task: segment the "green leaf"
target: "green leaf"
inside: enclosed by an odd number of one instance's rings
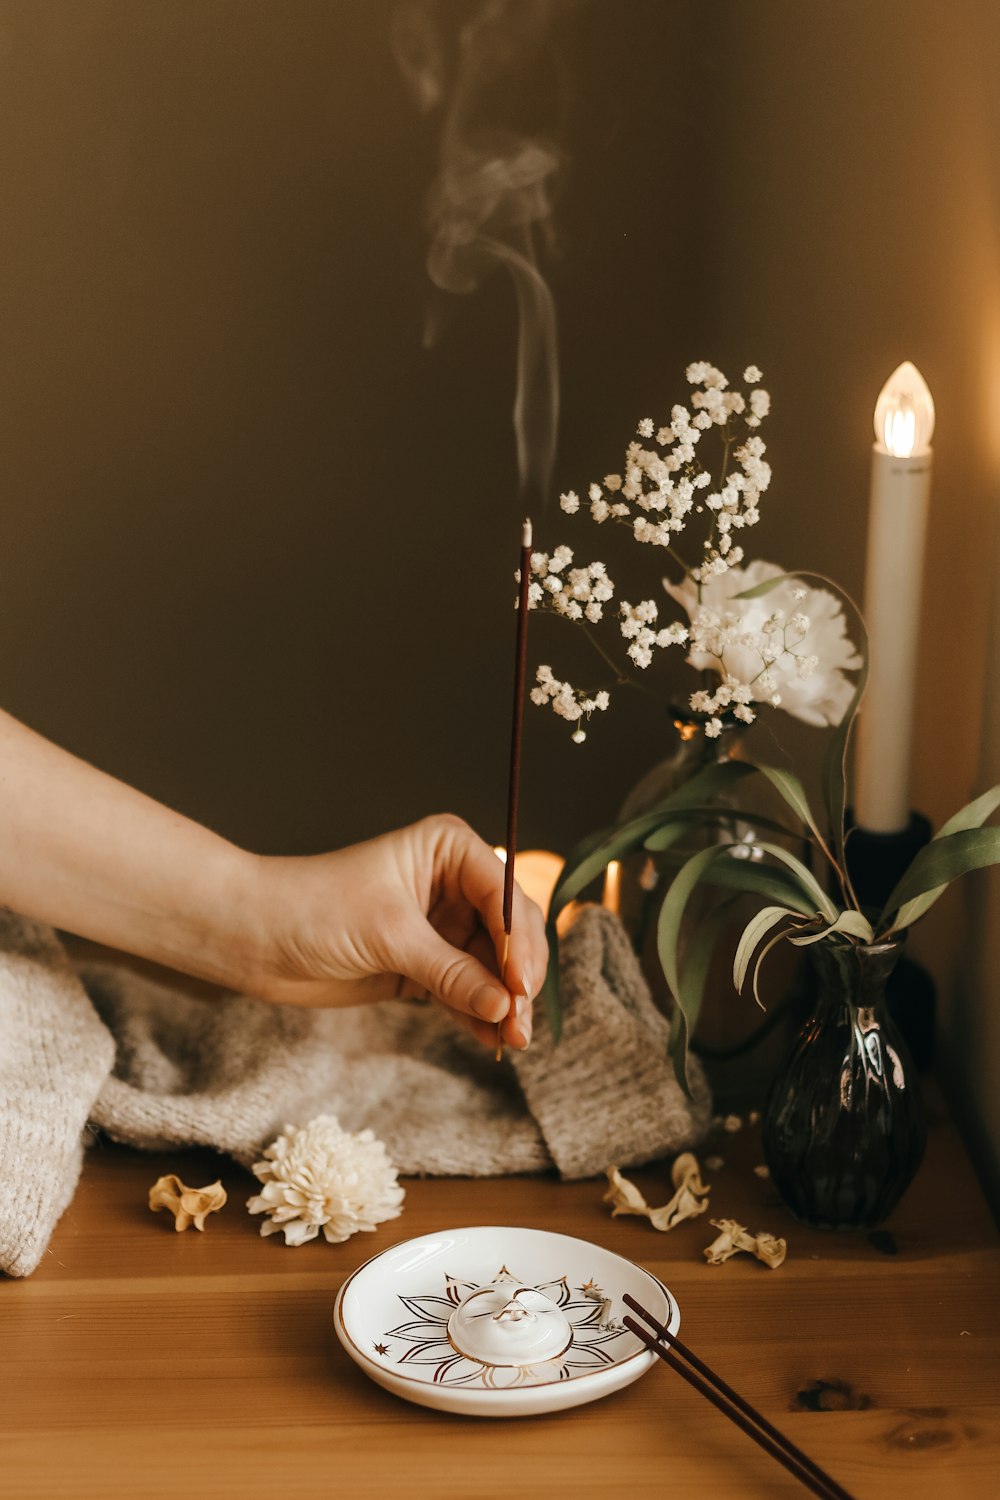
[[[752,955],[758,946],[773,928],[789,919],[797,919],[798,915],[794,910],[782,905],[764,907],[748,922],[740,937],[735,954],[733,968],[733,981],[737,992],[741,994]]]
[[[691,1089],[687,1074],[687,1061],[689,1041],[699,1016],[709,969],[719,936],[729,920],[732,908],[737,898],[732,897],[723,901],[700,922],[689,947],[680,977],[680,1003],[675,1004],[667,1045],[668,1052],[673,1062],[675,1074],[684,1092],[691,1098]]]
[[[711,762],[682,784],[668,796],[649,810],[649,817],[662,812],[686,811],[710,803],[721,791],[752,774],[754,768],[744,760],[727,759]]]
[[[797,879],[803,891],[813,904],[812,909],[821,912],[831,922],[836,920],[838,909],[806,866],[788,851],[779,846],[762,841],[758,847],[786,865]]]
[[[755,763],[759,771],[775,788],[822,846],[825,842],[813,815],[801,780],[792,772],[765,764]]]
[[[862,942],[869,943],[873,941],[874,933],[869,921],[859,910],[847,909],[839,914],[835,922],[817,932],[806,936],[792,937],[788,940],[796,946],[807,946],[832,935],[842,933],[860,938]]]
[[[1000,804],[1000,786],[995,786],[961,809],[943,824],[934,837],[935,841],[955,833],[981,826]],[[942,884],[905,903],[900,909],[893,925],[899,928],[908,927],[925,914],[945,890],[947,885]]]
[[[738,823],[744,823],[756,828],[762,828],[794,838],[799,837],[795,830],[780,822],[749,809],[734,807],[705,806],[687,809],[676,815],[681,825],[681,832],[687,831],[687,827],[709,824],[721,827]],[[650,852],[657,852],[672,845],[677,837],[673,830],[677,827],[678,823],[670,823],[668,833],[658,829],[648,836],[643,847]]]
[[[710,866],[702,878],[705,883],[760,895],[774,904],[786,904],[804,915],[811,916],[815,913],[815,906],[805,897],[800,884],[788,871],[756,861],[733,858]]]
[[[869,675],[869,646],[867,633],[862,615],[851,597],[836,586],[832,585],[835,592],[850,605],[854,612],[859,639],[861,662],[851,699],[840,722],[831,735],[824,758],[822,773],[823,795],[830,827],[836,861],[845,881],[848,896],[855,900],[846,866],[845,849],[845,824],[847,785],[847,757],[850,738],[860,705],[866,689]]]
[[[730,845],[714,845],[695,854],[687,860],[669,887],[660,911],[657,928],[657,947],[667,984],[678,1005],[683,1002],[679,973],[679,941],[682,918],[689,899],[708,865],[724,856]]]
[[[767,1010],[760,998],[759,991],[759,978],[764,961],[773,948],[790,936],[787,930],[777,933],[762,949],[755,963],[752,980],[752,990],[755,1002],[763,1010]]]
[[[550,952],[550,963],[542,993],[543,1004],[555,1039],[561,1034],[561,1002],[559,993],[558,937],[555,922],[563,908],[585,890],[611,860],[622,858],[638,849],[654,830],[671,825],[681,813],[707,803],[722,790],[753,774],[753,768],[743,762],[728,760],[709,764],[644,815],[587,837],[578,844],[568,858],[550,900],[547,930]]]
[[[781,573],[765,580],[759,584],[732,596],[737,599],[752,599],[764,596],[769,593],[780,584],[789,582],[796,583],[803,577],[808,575],[800,574]]]
[[[559,988],[559,938],[553,923],[551,927],[547,926],[546,933],[549,946],[549,963],[541,993],[544,1008],[555,1044],[560,1040],[562,1028],[562,1009]]]
[[[1000,863],[1000,828],[986,828],[976,827],[937,837],[920,851],[886,902],[878,926],[882,927],[883,919],[896,910],[897,916],[889,930],[905,925],[901,920],[903,911],[914,898],[933,891],[938,893],[955,879],[976,869]]]
[[[935,835],[936,840],[954,833],[980,827],[986,820],[1000,805],[1000,785],[996,785],[963,807],[944,823]]]
[[[653,831],[672,822],[677,815],[708,801],[730,783],[734,783],[753,773],[753,769],[744,762],[724,761],[711,763],[647,813],[606,831],[603,838],[592,836],[574,849],[567,860],[550,902],[550,917],[553,921],[568,902],[576,898],[605,867],[610,860],[619,859],[639,848]]]
[[[700,824],[700,820],[696,820],[687,815],[675,814],[671,822],[659,825],[644,841],[643,849],[651,853],[663,853],[669,849],[682,837]]]
[[[852,597],[828,576],[808,571],[780,574],[736,595],[740,599],[751,599],[763,596],[782,583],[810,580],[830,591],[851,608],[859,635],[859,652],[861,663],[851,701],[830,739],[824,761],[823,778],[824,800],[828,815],[836,858],[846,877],[844,854],[844,820],[846,804],[846,760],[850,734],[868,681],[869,645],[863,617]]]
[[[649,815],[618,828],[608,831],[600,842],[596,843],[591,839],[573,851],[568,858],[550,900],[550,918],[554,920],[565,906],[579,895],[606,867],[611,860],[619,859],[640,848],[647,834],[660,825],[662,815],[655,817]]]

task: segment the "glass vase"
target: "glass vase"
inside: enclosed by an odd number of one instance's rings
[[[886,1003],[886,983],[900,954],[901,944],[854,945],[823,941],[811,949],[819,983],[814,1011],[795,1040],[790,1058],[774,1080],[763,1120],[763,1150],[775,1187],[797,1218],[818,1228],[874,1228],[890,1214],[916,1173],[924,1153],[926,1136],[917,1071]]]
[[[672,709],[671,720],[676,738],[670,754],[647,772],[631,791],[620,808],[619,821],[626,821],[646,813],[708,765],[734,758],[746,727],[731,716],[722,716],[723,730],[715,739],[705,735],[705,726],[711,716],[686,709]],[[663,895],[664,877],[671,867],[670,862],[645,853],[637,853],[623,862],[618,899],[620,916],[639,954],[649,959],[649,971],[654,974],[660,967],[655,952],[656,915]],[[734,837],[733,832],[706,825],[699,842]]]
[[[664,854],[640,852],[623,862],[618,892],[618,911],[633,943],[655,1002],[669,1016],[674,1002],[663,972],[657,945],[658,918],[667,887],[686,857],[712,844],[730,845],[732,859],[760,861],[760,834],[741,814],[742,808],[780,819],[783,807],[760,777],[743,781],[733,793],[712,798],[721,819],[692,824],[681,841]],[[681,952],[724,897],[729,909],[729,932],[723,935],[712,958],[692,1045],[708,1067],[714,1089],[733,1101],[742,1092],[726,1062],[733,1049],[741,1053],[759,1028],[759,1012],[736,995],[731,977],[735,936],[759,908],[756,899],[702,886],[692,893],[686,908],[680,940]],[[626,819],[642,815],[706,767],[741,757],[747,726],[730,714],[721,714],[721,734],[711,738],[704,732],[711,715],[673,708],[670,716],[676,738],[671,753],[640,780],[624,803],[619,817]],[[791,948],[770,968],[769,979],[790,990],[798,962],[797,950]],[[779,842],[785,842],[780,835],[769,834]]]

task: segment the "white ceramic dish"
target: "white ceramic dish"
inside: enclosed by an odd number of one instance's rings
[[[402,1398],[442,1410],[481,1416],[510,1417],[550,1412],[603,1397],[639,1378],[657,1359],[622,1323],[624,1292],[629,1292],[674,1333],[680,1325],[679,1308],[666,1287],[648,1271],[601,1246],[559,1234],[525,1228],[478,1226],[440,1232],[404,1241],[373,1257],[349,1276],[338,1293],[334,1315],[336,1335],[349,1355],[372,1380]],[[551,1303],[550,1322],[571,1330],[571,1343],[539,1333],[536,1319],[528,1316],[520,1353],[514,1350],[509,1363],[486,1363],[461,1348],[497,1349],[514,1308],[514,1341],[521,1336],[521,1307],[543,1318]],[[487,1343],[470,1344],[466,1336],[472,1311],[485,1306],[492,1318]],[[541,1350],[544,1358],[531,1364],[532,1348]]]

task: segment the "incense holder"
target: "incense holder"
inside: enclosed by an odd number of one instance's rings
[[[343,1283],[334,1311],[335,1332],[347,1353],[372,1380],[394,1394],[423,1406],[472,1415],[506,1417],[550,1412],[598,1399],[636,1380],[657,1361],[655,1356],[623,1326],[623,1296],[628,1291],[674,1333],[680,1324],[676,1300],[659,1280],[632,1262],[588,1241],[525,1228],[483,1226],[443,1232],[401,1242],[362,1265]]]

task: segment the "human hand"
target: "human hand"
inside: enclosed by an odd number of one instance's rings
[[[259,859],[257,910],[263,913],[264,935],[253,989],[265,1000],[308,1006],[351,1005],[398,995],[437,999],[486,1045],[495,1045],[498,1021],[502,1040],[521,1049],[530,1041],[532,1001],[540,989],[548,962],[542,913],[515,885],[512,927],[504,972],[499,974],[504,942],[502,903],[504,868],[492,849],[458,818],[443,814],[355,846],[321,856]]]

